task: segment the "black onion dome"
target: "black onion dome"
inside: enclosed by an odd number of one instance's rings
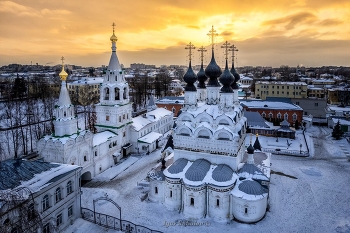
[[[206,88],[205,82],[208,78],[205,73],[205,72],[203,68],[203,63],[202,62],[201,67],[200,71],[197,74],[198,83],[197,88],[204,88],[202,89]]]
[[[219,79],[222,84],[221,92],[228,93],[232,93],[233,91],[230,85],[234,81],[234,77],[233,76],[230,72],[228,68],[228,64],[226,59],[226,64],[224,72],[221,75]]]
[[[231,85],[231,87],[234,91],[235,90],[239,89],[239,87],[236,81],[234,81]]]
[[[253,146],[252,147],[251,143],[247,149],[247,153],[250,154],[254,154],[254,150],[255,150]]]
[[[221,69],[217,64],[214,57],[214,51],[212,51],[212,56],[211,60],[209,64],[206,68],[205,70],[205,74],[210,78],[207,85],[210,86],[220,86],[220,85],[217,79],[222,73]]]
[[[191,61],[190,61],[188,70],[187,71],[183,78],[184,80],[187,84],[185,88],[185,91],[196,91],[196,87],[193,84],[197,81],[197,77],[193,70],[191,66]]]
[[[238,82],[240,80],[240,76],[236,71],[234,65],[234,63],[232,63],[232,67],[230,71],[234,77],[235,78],[235,82]]]

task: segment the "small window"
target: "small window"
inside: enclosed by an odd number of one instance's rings
[[[96,150],[94,154],[95,154],[96,157],[97,155],[97,151]]]
[[[159,188],[155,187],[155,194],[158,194],[158,189]]]
[[[125,119],[125,114],[123,114],[123,119]]]
[[[69,206],[68,211],[68,217],[71,217],[73,214],[73,206]]]
[[[172,198],[172,191],[170,191],[170,198]]]
[[[86,163],[87,159],[87,156],[84,156],[84,160]]]
[[[191,198],[190,201],[190,205],[194,206],[194,198]]]
[[[28,220],[30,220],[34,219],[35,215],[34,205],[32,202],[28,207],[28,211],[27,215],[28,213],[27,217],[28,215]]]
[[[314,103],[314,106],[317,107],[318,107],[318,103]]]
[[[220,203],[220,200],[218,198],[216,202],[217,207],[219,207]]]
[[[42,204],[43,210],[45,210],[49,208],[49,196],[47,195],[46,194],[43,198]]]
[[[126,132],[124,130],[123,135],[123,137],[126,137]]]
[[[245,207],[245,214],[248,214],[248,209],[249,208]]]
[[[59,214],[58,216],[57,214],[56,221],[56,225],[57,227],[61,225],[63,221],[61,220],[63,220],[62,215],[63,214]]]
[[[119,122],[121,122],[121,116],[119,116]]]
[[[62,198],[61,193],[61,189],[59,188],[57,188],[55,192],[55,201],[56,203],[60,201]]]
[[[73,192],[72,183],[73,182],[69,181],[67,183],[67,195],[71,194]]]
[[[108,115],[106,117],[106,121],[109,121],[110,119]]]

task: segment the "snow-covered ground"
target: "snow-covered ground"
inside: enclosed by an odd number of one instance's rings
[[[245,224],[234,221],[226,223],[218,223],[209,218],[194,220],[194,226],[184,226],[185,220],[182,214],[175,211],[168,211],[162,204],[145,201],[141,201],[140,197],[144,195],[144,190],[137,187],[137,182],[141,181],[152,167],[156,165],[160,155],[160,149],[147,156],[126,159],[133,162],[128,169],[123,169],[116,178],[108,182],[102,182],[98,188],[83,188],[82,207],[93,209],[93,199],[107,195],[121,207],[123,219],[157,230],[165,232],[199,232],[203,233],[208,232],[345,232],[350,233],[350,217],[349,213],[350,207],[350,163],[347,158],[347,151],[350,151],[350,144],[345,140],[336,141],[331,138],[331,130],[326,128],[312,127],[306,130],[315,145],[313,157],[297,157],[278,155],[272,155],[272,170],[296,177],[297,179],[291,178],[283,175],[271,174],[270,193],[270,208],[265,217],[260,222],[253,224]],[[69,233],[74,232],[115,232],[80,219],[63,232]],[[113,205],[107,202],[99,201],[96,205],[96,211],[105,213],[114,216],[118,216],[119,212]],[[105,178],[111,177],[110,173]]]

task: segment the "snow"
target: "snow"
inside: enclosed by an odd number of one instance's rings
[[[106,131],[102,132],[94,134],[93,141],[93,146],[96,146],[101,144],[107,141],[111,138],[116,136],[116,134],[110,131]]]
[[[156,108],[155,110],[147,112],[145,117],[143,116],[139,116],[132,119],[133,120],[132,127],[137,131],[141,130],[143,128],[147,125],[152,123],[153,122],[158,121],[162,118],[166,116],[168,116],[172,114],[172,112],[163,108]]]
[[[260,195],[254,195],[248,194],[240,190],[239,189],[239,184],[243,183],[241,182],[243,181],[237,180],[237,182],[235,186],[231,192],[235,197],[238,197],[245,200],[259,200],[267,196],[269,194],[267,193]],[[251,179],[246,179],[249,180],[253,180]]]
[[[245,224],[234,221],[226,223],[216,222],[210,218],[206,218],[195,220],[189,220],[193,223],[198,223],[197,226],[186,226],[180,225],[180,221],[186,221],[183,215],[177,211],[169,211],[160,203],[151,203],[146,200],[141,202],[140,198],[145,190],[137,187],[137,183],[144,179],[149,171],[156,165],[160,156],[160,150],[153,152],[148,156],[141,157],[128,168],[119,174],[116,178],[104,183],[99,188],[82,188],[82,207],[92,209],[93,199],[106,195],[115,201],[122,209],[122,218],[153,229],[169,233],[176,233],[180,232],[187,233],[199,232],[203,233],[216,232],[226,233],[231,232],[342,232],[350,232],[350,221],[348,213],[350,207],[349,196],[350,190],[349,181],[350,165],[341,146],[345,141],[331,139],[329,128],[311,127],[306,132],[315,143],[314,152],[314,157],[298,157],[279,155],[271,155],[272,171],[281,172],[298,178],[294,179],[282,175],[272,174],[270,179],[269,202],[270,209],[262,220],[254,224]],[[106,232],[105,228],[78,219],[74,224],[67,229],[65,233],[78,232]],[[98,202],[96,210],[113,216],[119,215],[114,206],[106,202]],[[107,232],[117,232],[112,229]],[[283,140],[280,144],[287,144]],[[265,141],[259,137],[260,142]],[[293,144],[297,144],[294,139]]]
[[[265,101],[246,101],[242,100],[241,103],[249,108],[266,108],[265,105],[269,106],[268,107],[268,109],[280,109],[299,110],[303,110],[297,105],[283,102]]]
[[[154,142],[158,139],[163,136],[162,134],[154,132],[150,132],[149,134],[145,135],[145,136],[138,139],[139,142],[149,143],[149,144]]]

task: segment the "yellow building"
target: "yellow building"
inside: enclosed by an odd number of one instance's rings
[[[307,84],[303,82],[273,82],[263,81],[259,81],[255,83],[255,97],[264,100],[268,97],[274,97],[295,98],[307,98]]]
[[[95,77],[97,78],[83,78],[80,80],[69,83],[67,85],[68,90],[73,103],[75,104],[84,105],[95,104],[99,102],[100,96],[100,86],[103,81],[103,78],[99,78]]]

